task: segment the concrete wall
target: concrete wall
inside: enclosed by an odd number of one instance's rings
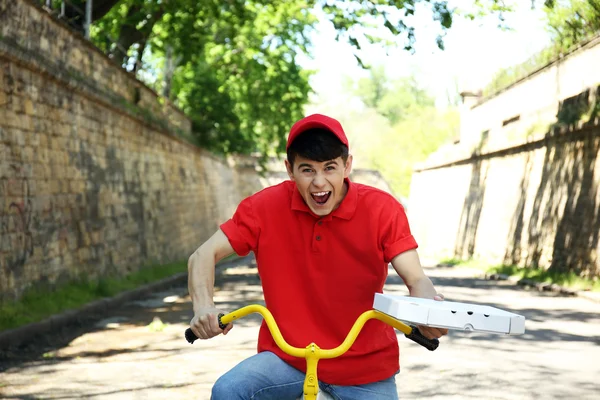
[[[600,127],[596,126],[573,130],[565,130],[553,133],[542,139],[457,161],[416,171],[412,181],[409,215],[414,234],[421,247],[421,254],[428,258],[481,259],[493,264],[514,264],[539,267],[562,271],[574,271],[586,276],[600,276],[600,160]]]

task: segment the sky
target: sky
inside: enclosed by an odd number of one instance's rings
[[[543,12],[540,6],[532,10],[530,0],[517,0],[517,11],[506,16],[506,22],[514,29],[502,32],[497,26],[497,19],[491,17],[478,21],[471,21],[461,18],[455,18],[452,27],[445,36],[445,51],[439,50],[436,44],[437,27],[427,10],[418,9],[415,17],[416,33],[415,54],[410,54],[400,48],[388,52],[377,46],[370,46],[363,52],[363,60],[373,65],[383,65],[391,78],[415,74],[422,86],[426,88],[436,97],[438,105],[443,106],[447,103],[447,93],[481,89],[490,81],[497,70],[520,63],[549,44],[549,37],[542,20]],[[335,41],[335,33],[331,23],[322,18],[314,33],[312,59],[303,57],[298,61],[303,67],[319,71],[312,77],[311,84],[316,93],[313,103],[336,103],[348,101],[348,94],[344,92],[342,84],[345,75],[354,78],[368,75],[358,65],[352,54],[353,48],[348,44]],[[450,6],[463,6],[473,1],[467,0],[450,0]]]

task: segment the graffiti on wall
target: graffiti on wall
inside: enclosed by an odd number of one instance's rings
[[[30,187],[28,179],[24,178],[18,178],[8,179],[4,178],[1,182],[2,197],[10,200],[10,202],[4,210],[4,214],[0,220],[0,248],[4,256],[2,258],[4,262],[3,268],[6,274],[13,272],[14,273],[20,274],[27,260],[32,256],[34,251],[32,227],[32,202],[30,194]],[[18,176],[20,171],[19,167],[12,165],[11,167]]]

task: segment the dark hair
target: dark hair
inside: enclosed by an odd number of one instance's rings
[[[293,166],[296,157],[299,156],[315,161],[322,162],[341,157],[345,164],[348,158],[349,152],[348,147],[341,142],[333,133],[325,129],[317,128],[313,128],[300,133],[294,140],[289,147],[287,151],[287,160]]]

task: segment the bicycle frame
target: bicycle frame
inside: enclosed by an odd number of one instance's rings
[[[371,319],[377,319],[395,328],[404,333],[406,337],[422,345],[432,351],[436,349],[439,344],[437,339],[430,340],[424,337],[417,328],[407,325],[396,319],[376,310],[365,311],[358,317],[344,341],[338,347],[331,349],[322,349],[313,342],[304,348],[300,348],[289,345],[283,337],[271,313],[266,307],[254,304],[246,306],[227,314],[219,314],[219,324],[223,330],[227,324],[252,313],[258,313],[262,315],[276,344],[286,353],[292,356],[306,359],[307,366],[304,384],[304,399],[309,400],[316,400],[319,390],[317,372],[318,360],[335,358],[344,354],[352,345],[366,322]],[[189,327],[185,333],[186,338],[190,344],[197,339]]]

